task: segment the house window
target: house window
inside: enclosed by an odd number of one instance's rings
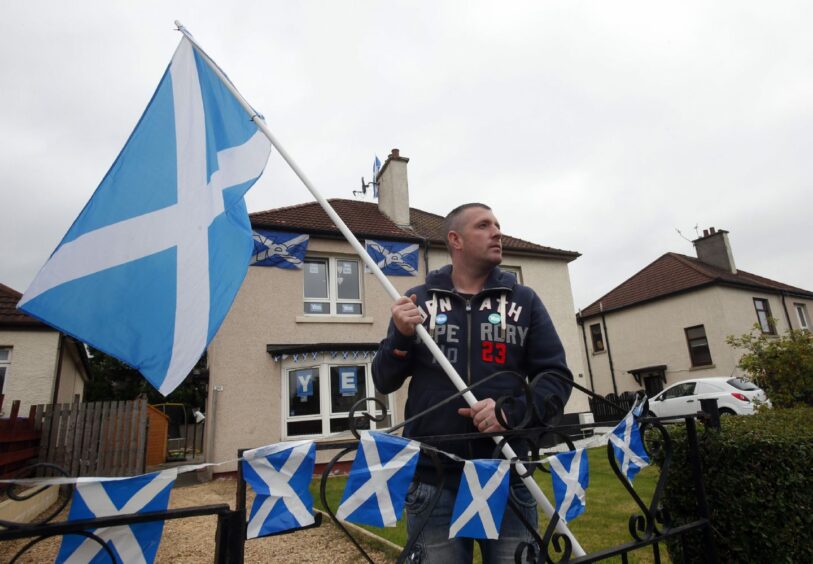
[[[306,258],[304,268],[304,313],[314,315],[359,315],[363,313],[361,294],[360,259],[329,257],[324,258]]]
[[[597,323],[590,325],[590,334],[592,342],[593,352],[596,353],[602,352],[605,350],[605,346],[603,340],[600,324]]]
[[[712,365],[712,360],[704,326],[699,324],[698,326],[686,328],[685,331],[691,362],[693,367]]]
[[[800,303],[794,303],[794,307],[798,318],[799,324],[800,329],[810,331],[810,323],[808,314],[806,304]]]
[[[522,279],[521,268],[517,266],[512,266],[500,265],[500,270],[508,273],[514,275],[518,283],[522,284]]]
[[[767,299],[757,298],[753,299],[756,311],[758,321],[761,331],[766,334],[776,334],[776,330],[772,316],[769,303]]]
[[[0,394],[4,392],[4,386],[7,374],[10,367],[11,359],[11,347],[0,347]]]
[[[322,437],[349,430],[348,414],[351,408],[356,402],[368,396],[374,389],[369,363],[355,364],[337,364],[325,363],[310,366],[290,368],[284,371],[283,386],[284,408],[287,415],[284,422],[285,438],[306,436],[315,437]],[[375,397],[384,403],[388,412],[384,421],[366,423],[366,428],[385,428],[391,426],[391,408],[388,397],[375,391]],[[368,404],[368,409],[375,409],[374,414],[381,415],[380,407],[371,400]],[[358,415],[364,410],[357,410]]]

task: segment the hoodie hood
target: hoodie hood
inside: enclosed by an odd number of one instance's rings
[[[444,291],[451,292],[455,289],[451,277],[452,269],[452,265],[447,265],[437,270],[431,271],[426,278],[427,291]],[[515,276],[496,267],[491,270],[483,289],[484,291],[497,289],[510,292],[518,284]]]

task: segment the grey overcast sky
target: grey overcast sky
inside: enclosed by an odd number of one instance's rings
[[[180,39],[172,23],[179,18],[266,119],[278,138],[326,197],[352,198],[363,174],[368,179],[374,153],[383,159],[394,146],[409,158],[410,205],[441,215],[465,200],[490,203],[508,234],[583,254],[570,268],[576,308],[584,307],[667,251],[695,254],[689,239],[708,226],[728,229],[737,267],[813,291],[811,168],[813,145],[813,3],[737,1],[659,3],[648,1],[432,1],[267,1],[257,2],[4,2],[0,11],[0,186],[2,201],[0,281],[23,292],[101,180],[144,110]],[[309,201],[310,196],[277,154],[272,154],[266,173],[248,195],[250,212]]]

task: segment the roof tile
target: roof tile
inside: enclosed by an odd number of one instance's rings
[[[410,208],[410,221],[413,229],[399,227],[380,211],[376,203],[342,199],[330,199],[330,203],[351,231],[358,237],[379,237],[400,240],[420,240],[427,239],[437,245],[445,245],[445,233],[443,229],[444,217],[414,208]],[[249,214],[252,226],[262,228],[285,229],[297,232],[337,235],[341,234],[318,203],[313,202],[280,208]],[[561,258],[569,261],[581,256],[577,252],[562,250],[533,243],[503,234],[503,248],[508,251],[525,252]]]
[[[599,314],[602,310],[606,312],[623,308],[710,284],[720,284],[746,286],[774,291],[782,291],[813,298],[812,292],[740,270],[733,273],[705,263],[695,258],[676,253],[667,253],[656,260],[581,311],[581,317],[584,318]]]

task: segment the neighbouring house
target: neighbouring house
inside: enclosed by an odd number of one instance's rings
[[[611,291],[583,309],[577,316],[582,333],[584,361],[593,390],[603,395],[643,390],[651,397],[668,385],[690,378],[743,375],[737,365],[742,352],[726,344],[726,337],[750,332],[756,323],[765,335],[778,335],[790,329],[810,329],[809,313],[813,308],[813,292],[736,269],[727,231],[709,228],[694,242],[697,258],[675,253],[666,253]]]
[[[0,392],[8,398],[3,407],[6,412],[11,408],[11,400],[21,400],[21,413],[26,413],[30,405],[73,402],[75,395],[82,397],[85,384],[89,381],[90,373],[89,361],[83,344],[17,309],[17,304],[23,295],[0,283]]]
[[[370,426],[384,428],[402,420],[407,386],[387,398],[374,392],[370,364],[389,323],[391,299],[316,202],[250,214],[256,240],[266,241],[254,259],[259,260],[307,243],[307,249],[302,259],[286,255],[301,268],[274,268],[252,265],[231,309],[208,351],[210,384],[207,411],[207,460],[214,461],[234,460],[238,448],[251,448],[284,440],[311,438],[324,441],[348,437],[348,409],[359,399],[375,395],[387,409],[386,419]],[[407,160],[394,148],[378,174],[379,203],[340,199],[329,201],[357,238],[379,249],[376,259],[396,272],[410,255],[415,276],[387,276],[400,293],[422,282],[427,272],[448,263],[442,216],[409,207]],[[560,334],[576,381],[586,386],[580,348],[581,336],[573,319],[574,308],[568,266],[579,254],[504,236],[504,267],[517,275],[521,282],[536,289],[545,303]],[[572,414],[590,411],[585,395],[576,391],[565,409]],[[215,472],[234,471],[235,463],[219,466]],[[271,232],[288,233],[271,241]]]

